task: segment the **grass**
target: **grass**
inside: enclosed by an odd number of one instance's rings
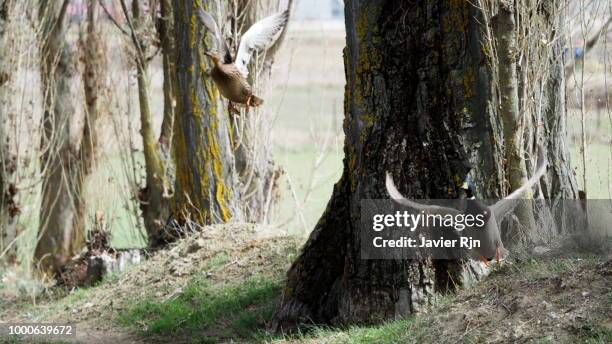
[[[573,259],[527,259],[503,266],[473,289],[463,291],[456,295],[441,296],[434,300],[431,308],[415,316],[384,322],[378,325],[358,325],[342,327],[314,326],[303,328],[301,332],[285,336],[266,333],[266,329],[277,305],[282,286],[282,270],[260,271],[244,282],[232,279],[214,279],[202,273],[190,276],[188,281],[177,282],[174,286],[183,286],[179,293],[164,297],[151,293],[146,297],[122,296],[127,301],[106,316],[115,324],[140,334],[143,342],[182,342],[205,343],[232,342],[307,343],[426,343],[446,342],[473,343],[486,341],[489,331],[509,332],[507,328],[497,329],[495,322],[487,323],[483,317],[474,317],[474,312],[469,319],[476,320],[476,332],[465,332],[453,315],[472,312],[477,308],[482,316],[490,306],[502,301],[506,303],[515,296],[528,298],[530,294],[538,294],[554,306],[553,310],[559,314],[580,305],[582,285],[577,289],[572,287],[586,276],[598,282],[592,288],[592,295],[588,305],[581,321],[563,323],[564,337],[554,338],[557,330],[554,323],[546,323],[547,327],[531,326],[539,332],[530,332],[535,343],[610,343],[612,332],[602,317],[612,303],[611,293],[602,291],[603,277],[596,277],[602,263],[602,259],[586,258],[581,260]],[[95,300],[97,287],[80,289],[53,304],[44,305],[45,313],[50,314],[62,309],[70,310],[86,301]],[[534,320],[545,319],[550,309],[543,311],[537,306],[542,299],[536,299],[529,303],[534,308],[521,306],[522,315],[506,318],[515,325],[527,316]],[[225,252],[205,258],[199,271],[222,271],[227,263],[233,261],[232,256]],[[551,293],[551,279],[560,276],[570,284],[563,291]],[[274,259],[285,259],[287,253],[265,258],[266,266],[274,265]],[[104,281],[101,285],[118,282],[113,278]],[[539,292],[538,288],[549,288]],[[146,274],[144,278],[153,276]]]
[[[211,284],[203,277],[198,277],[189,282],[180,294],[175,298],[161,302],[153,297],[141,300],[134,304],[119,316],[118,321],[125,326],[145,325],[138,328],[145,336],[168,336],[173,335],[198,337],[201,342],[217,342],[225,338],[255,339],[261,336],[266,323],[271,317],[276,305],[276,300],[281,290],[281,285],[279,281],[268,278],[258,277],[251,278],[244,283],[215,286]]]
[[[493,272],[492,276],[499,274],[504,274],[508,272],[516,273],[526,280],[532,282],[548,277],[552,273],[561,271],[564,269],[575,269],[575,264],[570,261],[562,259],[556,260],[552,262],[548,261],[543,261],[531,258],[515,265],[506,265],[500,270]]]
[[[434,318],[429,316],[427,312],[417,316],[411,316],[394,320],[385,321],[377,325],[360,325],[333,327],[325,326],[319,326],[305,327],[299,332],[295,334],[278,337],[269,337],[267,341],[274,342],[295,342],[339,344],[364,344],[375,343],[379,344],[408,343],[430,343],[435,342],[440,324]],[[455,300],[455,295],[451,294],[439,295],[432,301],[431,310],[443,311]]]
[[[284,341],[339,343],[418,343],[431,341],[436,331],[428,326],[430,319],[426,317],[410,317],[372,326],[329,327],[325,326],[304,327],[301,332],[289,335],[275,335],[266,332],[266,327],[277,305],[277,298],[281,291],[282,284],[279,280],[268,277],[254,277],[241,284],[230,284],[214,285],[202,277],[196,277],[188,283],[179,296],[162,302],[152,298],[137,301],[120,314],[117,320],[123,326],[136,329],[144,336],[153,340],[158,339],[162,341],[171,338],[187,338],[198,343],[214,343],[223,341],[254,342],[286,342]],[[437,308],[442,309],[451,304],[454,296],[441,296],[434,302]]]
[[[597,324],[587,324],[574,328],[574,332],[575,337],[573,341],[574,343],[597,344],[608,344],[612,342],[612,330],[604,327]]]
[[[8,336],[10,337],[0,338],[0,344],[20,344],[24,343],[33,344],[66,344],[71,342],[59,340],[57,341],[53,340],[35,339],[22,339],[16,336]]]
[[[335,329],[322,327],[316,328],[309,334],[302,336],[299,339],[304,341],[311,340],[329,343],[363,344],[376,343],[380,344],[407,343],[420,343],[427,342],[427,338],[430,338],[429,330],[424,322],[423,318],[415,317],[403,319],[388,322],[378,326],[353,326],[343,329]]]

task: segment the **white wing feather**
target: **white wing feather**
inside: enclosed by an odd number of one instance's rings
[[[438,214],[445,215],[447,214],[456,215],[461,213],[457,210],[452,208],[434,205],[423,204],[406,199],[399,191],[396,187],[393,181],[393,178],[389,172],[386,172],[386,181],[385,183],[387,191],[393,201],[408,207],[419,211],[423,211],[429,214]]]
[[[547,167],[547,160],[544,154],[544,148],[540,145],[538,145],[538,160],[536,170],[531,178],[522,186],[503,199],[491,206],[491,208],[495,215],[498,221],[500,221],[518,205],[519,201],[526,191],[531,189],[531,187],[537,183],[542,176],[546,173]]]
[[[215,37],[216,41],[216,46],[218,53],[222,56],[225,63],[231,63],[231,54],[227,42],[223,39],[221,35],[221,31],[218,26],[211,14],[205,11],[201,8],[198,8],[196,12],[197,16],[200,21],[208,30],[212,32]]]
[[[236,56],[235,63],[236,66],[245,78],[248,76],[248,65],[251,57],[254,51],[260,51],[271,47],[280,36],[287,23],[290,12],[286,11],[277,13],[267,17],[253,24],[246,33],[242,36]]]

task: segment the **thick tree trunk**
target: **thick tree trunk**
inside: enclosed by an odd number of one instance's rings
[[[232,147],[230,121],[220,99],[219,92],[207,72],[211,67],[211,61],[203,53],[208,49],[213,49],[212,42],[204,39],[204,28],[196,16],[196,10],[199,5],[210,11],[215,2],[202,1],[173,0],[176,52],[177,56],[176,67],[176,108],[173,146],[176,169],[176,184],[174,217],[180,223],[186,220],[192,220],[199,224],[226,222],[233,218],[242,218],[235,204],[238,192],[234,190],[235,178],[233,171],[234,159]]]
[[[343,176],[336,185],[328,206],[298,258],[289,270],[281,304],[274,316],[272,326],[274,330],[288,330],[301,323],[337,323],[374,322],[418,312],[436,291],[444,291],[482,276],[478,263],[471,261],[364,260],[360,258],[360,200],[387,198],[384,183],[385,171],[391,172],[405,197],[438,199],[459,197],[461,185],[467,174],[473,182],[476,198],[494,199],[506,194],[504,135],[504,125],[500,110],[499,87],[495,79],[499,67],[492,59],[492,24],[480,9],[469,2],[432,0],[427,1],[355,0],[345,2],[347,45],[345,52],[346,87],[345,92],[345,155]],[[557,162],[555,154],[548,158]]]
[[[9,122],[8,116],[9,96],[9,85],[11,76],[9,58],[9,43],[7,42],[8,24],[11,7],[11,0],[0,0],[0,262],[13,263],[16,259],[16,251],[13,242],[17,236],[15,221],[16,216],[19,211],[15,201],[15,197],[17,191],[12,177],[15,171],[15,162],[8,143],[8,131],[6,127]]]
[[[41,74],[44,112],[43,117],[43,125],[41,166],[43,174],[42,195],[38,241],[35,252],[35,264],[48,274],[53,274],[84,246],[84,229],[75,227],[76,206],[75,201],[81,195],[75,195],[74,187],[80,163],[71,144],[70,121],[75,111],[70,88],[75,72],[71,49],[66,36],[67,29],[66,10],[69,1],[40,1],[39,16],[42,29],[40,38]]]
[[[344,53],[347,82],[345,97],[345,155],[343,176],[336,185],[328,208],[314,230],[301,255],[290,269],[282,303],[273,320],[274,329],[288,329],[302,321],[321,323],[372,322],[418,312],[435,291],[447,289],[452,280],[461,284],[463,280],[459,263],[406,260],[360,260],[360,199],[388,198],[384,188],[384,173],[391,170],[405,195],[416,198],[457,198],[462,183],[471,166],[477,166],[476,173],[488,176],[491,187],[483,188],[483,193],[497,196],[500,192],[495,165],[479,157],[492,155],[498,152],[492,133],[489,74],[480,45],[481,34],[475,18],[479,13],[467,3],[438,1],[417,2],[375,1],[346,1],[347,48]]]

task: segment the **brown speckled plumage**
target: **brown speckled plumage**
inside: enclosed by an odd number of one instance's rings
[[[205,53],[213,60],[214,64],[210,74],[222,95],[229,100],[229,112],[237,112],[232,103],[241,104],[247,107],[262,105],[263,100],[253,94],[251,85],[247,81],[249,71],[247,67],[252,54],[257,51],[261,51],[268,48],[274,44],[285,27],[289,17],[289,10],[274,14],[259,21],[252,25],[242,37],[235,58],[231,55],[227,43],[221,36],[221,32],[212,16],[204,10],[198,9],[198,18],[215,37],[218,51]]]
[[[252,94],[252,88],[246,79],[242,75],[236,66],[232,63],[222,63],[220,56],[214,53],[207,53],[207,55],[211,57],[215,65],[211,71],[210,74],[219,89],[220,93],[230,101],[238,104],[242,104],[248,106],[260,106],[264,101]]]

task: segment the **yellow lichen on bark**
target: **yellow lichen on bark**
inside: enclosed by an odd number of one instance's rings
[[[225,147],[225,136],[229,132],[224,112],[219,111],[220,95],[213,82],[205,72],[210,62],[204,54],[206,49],[201,25],[197,19],[196,12],[201,5],[201,0],[192,2],[190,14],[179,16],[183,21],[177,23],[178,27],[182,27],[185,33],[183,63],[188,67],[183,70],[177,70],[177,73],[184,73],[184,83],[179,83],[177,98],[182,100],[177,108],[175,157],[177,161],[177,202],[175,206],[178,215],[189,218],[202,224],[229,221],[233,215],[231,198],[233,194],[230,184],[231,176],[227,173],[232,169],[226,165],[231,163],[231,147]],[[208,9],[208,2],[204,8]],[[188,134],[182,130],[188,130]]]
[[[209,150],[209,157],[212,162],[212,171],[215,177],[216,182],[215,185],[215,195],[216,201],[219,207],[220,214],[224,222],[227,221],[231,218],[231,213],[227,205],[226,199],[229,195],[226,191],[226,186],[224,180],[224,176],[221,164],[221,155],[219,146],[217,140],[213,136],[212,130],[208,130]]]
[[[377,27],[372,27],[370,20],[378,15],[378,12],[371,12],[366,9],[360,13],[356,23],[356,33],[360,42],[358,62],[355,72],[355,78],[356,86],[352,91],[352,98],[356,105],[361,109],[366,109],[365,99],[368,95],[373,96],[374,89],[372,79],[375,71],[379,69],[382,59],[377,46],[382,43],[382,39],[378,35]],[[360,116],[360,119],[366,128],[371,127],[374,123],[375,114],[363,111]],[[364,130],[361,138],[363,141],[366,137],[367,130]]]
[[[464,0],[450,0],[448,3],[449,8],[448,15],[443,18],[443,29],[447,32],[454,32],[458,31],[462,33],[468,32],[467,31],[469,23],[469,16],[467,10],[472,5],[468,2]]]

